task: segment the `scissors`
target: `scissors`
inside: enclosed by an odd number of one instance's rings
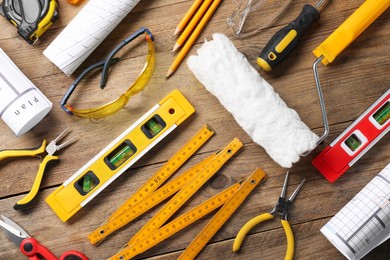
[[[294,199],[306,180],[304,178],[299,185],[295,190],[288,200],[285,199],[289,175],[289,172],[287,172],[284,182],[281,194],[276,205],[272,211],[268,213],[264,213],[257,216],[248,221],[241,229],[238,233],[234,241],[233,248],[234,252],[238,251],[244,239],[246,234],[254,227],[259,224],[267,220],[271,219],[277,214],[282,216],[281,223],[285,232],[287,240],[287,251],[285,256],[285,260],[292,260],[294,253],[294,245],[295,243],[293,233],[290,225],[287,219],[288,211],[291,206]]]
[[[58,144],[58,141],[63,138],[69,127],[68,127],[55,139],[47,145],[45,138],[39,147],[30,149],[12,149],[0,150],[0,161],[4,159],[11,158],[26,157],[35,156],[42,157],[42,160],[39,166],[38,172],[36,176],[32,187],[29,193],[22,199],[17,202],[14,206],[14,210],[19,210],[24,209],[29,206],[37,194],[47,165],[50,161],[59,160],[60,157],[53,155],[58,151],[69,144],[74,140],[70,139],[62,144]]]
[[[1,216],[2,220],[0,218],[0,226],[5,230],[7,237],[17,245],[22,253],[27,256],[31,260],[38,260],[42,257],[47,260],[89,260],[85,255],[77,251],[69,250],[62,254],[60,258],[58,258],[42,245],[35,239],[29,236],[27,232],[17,224],[5,216]]]

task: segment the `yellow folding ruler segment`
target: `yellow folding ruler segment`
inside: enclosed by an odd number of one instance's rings
[[[141,240],[152,232],[160,228],[186,201],[207,182],[230,158],[242,148],[243,144],[237,137],[222,150],[218,153],[216,157],[212,159],[210,163],[205,166],[203,170],[196,175],[177,193],[133,236],[127,244],[130,245]]]
[[[139,254],[144,252],[149,249],[173,235],[186,227],[210,213],[221,206],[237,191],[240,186],[240,183],[237,183],[226,189],[209,199],[192,209],[186,213],[173,220],[159,229],[153,232],[145,238],[138,242],[130,246],[126,247],[116,255],[109,259],[129,259]]]
[[[89,235],[88,238],[91,244],[95,245],[100,242],[109,235],[116,231],[154,207],[174,194],[179,190],[187,183],[207,165],[207,164],[217,155],[213,154],[208,157],[199,163],[189,169],[182,174],[166,184],[161,187],[152,194],[143,200],[141,200],[136,203],[129,208],[125,205],[116,210],[121,213],[117,215],[113,218],[110,218],[109,221],[98,228]]]
[[[179,257],[178,259],[194,259],[198,254],[215,234],[229,218],[242,203],[245,199],[251,192],[266,176],[262,169],[258,168],[252,174],[244,183],[240,188],[223,206],[213,217],[210,221],[202,230],[186,249]]]
[[[235,198],[239,200],[245,194],[249,194],[254,187],[265,178],[265,173],[260,169],[258,169],[250,175],[246,180],[235,184],[226,189],[175,219],[157,230],[151,233],[143,239],[136,243],[126,247],[110,259],[130,259],[160,243],[193,223]],[[228,208],[231,209],[227,213],[229,217],[235,210],[231,211],[232,208]]]
[[[141,187],[124,203],[108,218],[111,220],[125,211],[130,208],[138,202],[144,199],[151,194],[158,188],[174,173],[215,133],[211,130],[209,126],[205,125],[182,147],[150,178],[146,182],[142,187]]]
[[[174,90],[119,136],[58,188],[51,194],[47,197],[46,201],[62,221],[66,221],[76,213],[113,181],[138,160],[147,152],[192,114],[196,111],[179,90]]]

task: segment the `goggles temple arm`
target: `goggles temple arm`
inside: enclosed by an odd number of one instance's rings
[[[111,64],[110,60],[112,60],[114,55],[126,45],[142,34],[146,34],[150,37],[152,41],[154,41],[154,37],[150,31],[146,28],[142,27],[139,30],[134,33],[124,40],[119,44],[110,52],[105,60],[103,68],[102,73],[100,84],[100,88],[103,89],[105,86],[108,79],[108,73],[109,65]]]
[[[70,97],[74,91],[81,80],[86,74],[95,69],[101,67],[105,65],[106,61],[100,61],[93,64],[84,70],[82,72],[75,80],[69,88],[65,94],[60,102],[60,105],[63,110],[67,113],[71,115],[73,115],[73,113],[66,105],[67,102]],[[119,58],[115,58],[109,61],[110,64],[114,64],[119,61]]]

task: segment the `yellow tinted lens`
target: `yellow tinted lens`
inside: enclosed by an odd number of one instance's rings
[[[132,85],[123,93],[116,99],[110,102],[99,107],[87,109],[74,109],[68,106],[66,107],[70,110],[76,115],[87,118],[102,118],[113,114],[117,112],[125,106],[129,102],[130,97],[138,93],[143,90],[151,78],[155,70],[156,64],[156,56],[153,42],[146,33],[146,40],[148,43],[148,52],[145,65],[142,70],[140,74]]]

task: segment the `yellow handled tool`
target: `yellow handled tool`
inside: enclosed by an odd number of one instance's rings
[[[46,140],[43,140],[42,144],[39,147],[30,149],[10,149],[0,151],[0,161],[7,158],[34,156],[42,156],[46,153],[41,162],[39,166],[38,172],[36,176],[32,187],[29,193],[22,199],[17,202],[14,206],[14,210],[20,210],[26,208],[32,201],[35,197],[39,190],[43,176],[46,167],[49,162],[55,160],[59,160],[59,157],[54,155],[54,153],[70,143],[73,140],[69,140],[64,143],[58,146],[57,143],[63,136],[68,129],[67,128],[55,139],[46,146]]]
[[[319,98],[324,128],[324,132],[317,142],[317,146],[326,138],[329,132],[329,125],[327,117],[325,104],[323,96],[322,89],[318,73],[318,64],[322,62],[325,65],[329,64],[373,22],[390,6],[390,0],[366,0],[345,22],[341,25],[323,42],[319,46],[312,51],[317,58],[313,65],[313,71]]]
[[[323,42],[316,48],[313,52],[317,58],[323,57],[322,62],[325,65],[332,62],[348,45],[352,42],[371,24],[390,6],[390,0],[367,0],[340,26]]]
[[[320,18],[320,14],[318,10],[325,0],[321,0],[314,6],[309,4],[305,4],[301,12],[295,20],[291,22],[286,26],[279,30],[269,41],[259,55],[257,59],[257,63],[262,69],[266,71],[270,71],[276,66],[284,60],[295,48],[299,44],[300,39],[308,28]]]
[[[288,181],[289,173],[287,172],[283,186],[281,194],[275,207],[270,213],[264,213],[248,221],[241,229],[238,233],[235,239],[233,246],[233,251],[236,252],[240,249],[242,243],[247,233],[253,228],[257,225],[265,221],[273,218],[277,214],[282,216],[281,223],[285,232],[287,241],[287,249],[285,257],[285,260],[289,260],[293,259],[294,251],[294,244],[295,246],[294,238],[291,227],[287,219],[289,208],[305,181],[305,179],[301,181],[301,182],[287,201],[285,198]]]

